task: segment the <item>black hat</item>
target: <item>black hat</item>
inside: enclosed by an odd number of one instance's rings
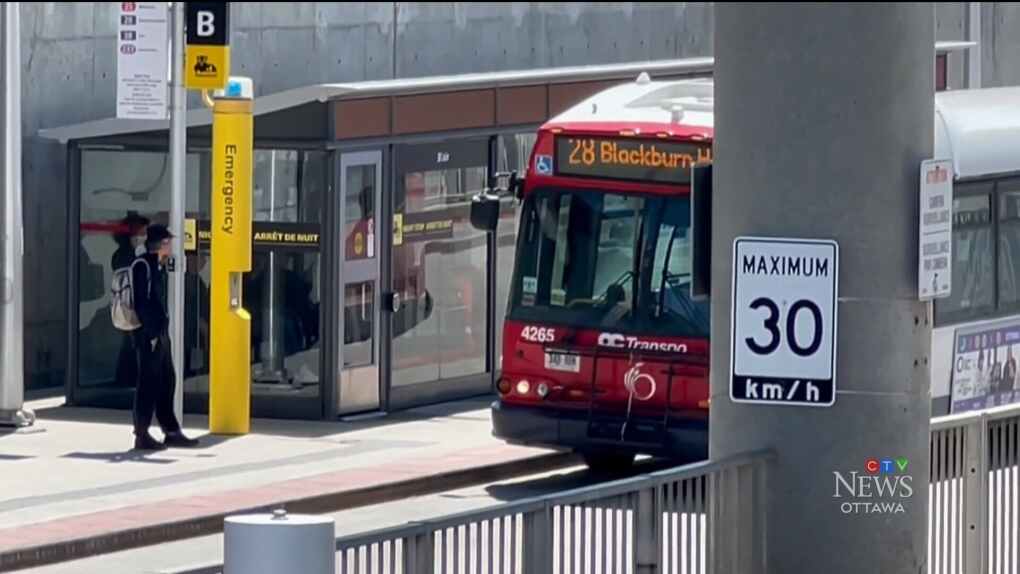
[[[150,220],[135,211],[129,211],[126,216],[121,221],[122,224],[133,228],[138,227],[144,227],[150,224]]]
[[[149,243],[153,243],[165,240],[163,239],[173,238],[174,236],[165,225],[159,224],[149,225],[147,229],[147,237],[146,241]]]

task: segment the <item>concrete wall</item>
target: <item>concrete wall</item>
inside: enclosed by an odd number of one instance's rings
[[[1020,4],[1012,3],[995,3],[983,10],[982,19],[982,76],[983,84],[987,86],[1005,86],[1020,85]]]
[[[958,41],[966,39],[967,29],[967,8],[965,3],[944,3],[940,2],[935,4],[936,8],[936,41]],[[950,55],[948,84],[950,89],[965,86],[964,54],[960,53]]]
[[[713,13],[711,3],[382,3],[234,3],[232,15],[232,66],[235,73],[253,77],[257,95],[324,81],[348,81],[712,55]],[[65,153],[62,146],[35,137],[37,130],[115,115],[115,3],[22,3],[24,146],[24,183],[27,254],[26,263],[26,379],[30,386],[62,384],[67,350],[65,301],[67,294],[66,252]],[[984,77],[987,85],[1020,84],[1020,7],[989,2],[984,9],[983,33],[989,43],[984,56]],[[939,40],[963,39],[965,31],[965,8],[959,3],[938,6]]]
[[[984,3],[982,9],[981,35],[982,65],[982,85],[987,87],[1020,85],[1020,3]],[[967,31],[967,3],[936,3],[936,41],[965,40]],[[949,83],[951,88],[958,88],[964,86],[965,80],[963,56],[955,53],[951,58]]]

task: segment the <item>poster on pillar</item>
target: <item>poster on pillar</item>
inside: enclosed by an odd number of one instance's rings
[[[952,215],[953,195],[952,160],[927,160],[922,163],[920,175],[918,285],[919,299],[923,301],[950,296],[952,280]]]
[[[955,333],[953,364],[951,379],[951,414],[984,409],[1020,402],[1020,378],[1018,374],[1018,357],[1020,353],[1020,320],[1010,319],[978,326],[958,328]]]

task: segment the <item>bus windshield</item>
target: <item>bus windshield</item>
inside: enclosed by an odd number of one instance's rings
[[[545,188],[529,194],[524,203],[509,317],[514,320],[653,335],[685,337],[709,337],[709,305],[705,302],[690,299],[690,204],[687,196],[664,197],[582,190],[564,190]]]

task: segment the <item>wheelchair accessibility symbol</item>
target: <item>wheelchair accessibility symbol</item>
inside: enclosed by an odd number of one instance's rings
[[[553,171],[553,166],[552,157],[548,155],[537,155],[535,162],[535,169],[538,174],[545,175],[552,175]]]

